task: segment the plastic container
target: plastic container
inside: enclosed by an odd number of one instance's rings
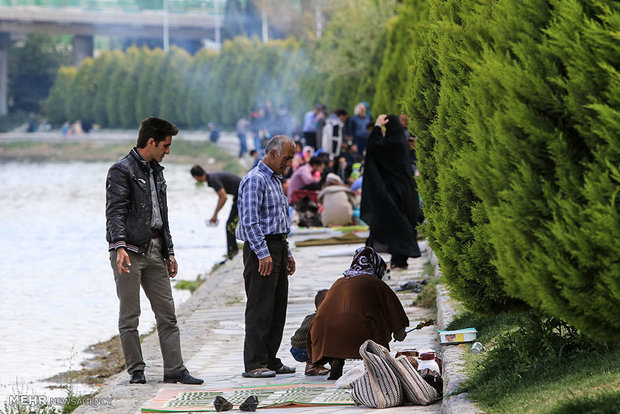
[[[435,359],[435,352],[426,352],[420,354],[419,359],[417,371],[422,371],[423,369],[427,369],[441,373],[440,368],[438,364]]]
[[[217,220],[213,223],[209,219],[205,220],[205,225],[208,227],[216,227],[219,223],[219,219],[215,219]]]
[[[475,328],[468,328],[464,329],[451,331],[438,331],[440,338],[440,343],[444,344],[455,343],[473,342],[476,339],[477,331]]]

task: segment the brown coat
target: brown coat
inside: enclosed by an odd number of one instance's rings
[[[409,320],[398,297],[389,286],[375,276],[367,275],[361,275],[351,278],[342,277],[333,284],[319,308],[307,338],[307,348],[310,359],[315,363],[325,357],[343,359],[351,358],[360,359],[359,349],[363,342],[370,339],[388,348],[392,333],[409,326]]]

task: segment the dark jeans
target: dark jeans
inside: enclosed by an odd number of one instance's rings
[[[247,151],[247,143],[246,134],[244,133],[237,133],[240,143],[239,155],[238,156],[240,159]]]
[[[270,369],[278,369],[282,366],[282,362],[276,355],[281,343],[285,323],[288,297],[288,277],[287,273],[288,253],[286,241],[267,241],[267,245],[273,261],[273,269],[271,275],[261,276],[258,272],[258,259],[256,255],[250,248],[249,243],[245,242],[243,250],[245,288],[247,299],[245,314],[245,324],[244,363],[246,372],[257,368],[266,367]]]
[[[295,360],[299,362],[311,362],[308,355],[307,350],[306,348],[296,348],[292,347],[291,346],[290,351]]]
[[[236,236],[236,230],[238,223],[238,213],[237,198],[235,197],[233,204],[231,208],[230,214],[226,223],[227,252],[228,259],[232,259],[238,252],[238,248]]]

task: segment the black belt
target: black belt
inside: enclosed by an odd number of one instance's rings
[[[264,236],[264,239],[267,241],[286,241],[287,239],[287,234],[282,233],[280,234],[269,234]]]
[[[152,229],[151,237],[153,238],[157,238],[160,237],[161,234],[160,230],[156,229]]]

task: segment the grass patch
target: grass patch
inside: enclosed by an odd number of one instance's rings
[[[436,278],[434,275],[435,271],[435,265],[431,261],[427,261],[424,265],[423,270],[423,277],[427,279],[427,284],[426,284],[413,302],[414,307],[415,306],[432,309],[436,309],[436,285],[440,282],[440,278]]]
[[[181,280],[177,281],[174,286],[175,289],[184,290],[188,290],[193,294],[205,281],[206,280],[201,277],[203,275],[198,275],[198,276],[195,281]]]
[[[488,352],[476,355],[468,354],[466,361],[470,375],[460,391],[469,393],[482,409],[490,413],[604,413],[619,412],[620,400],[620,349],[595,343],[562,321],[533,311],[518,313],[505,313],[489,316],[482,316],[467,312],[458,315],[448,329],[458,329],[474,327],[478,330],[478,340],[487,347]]]

